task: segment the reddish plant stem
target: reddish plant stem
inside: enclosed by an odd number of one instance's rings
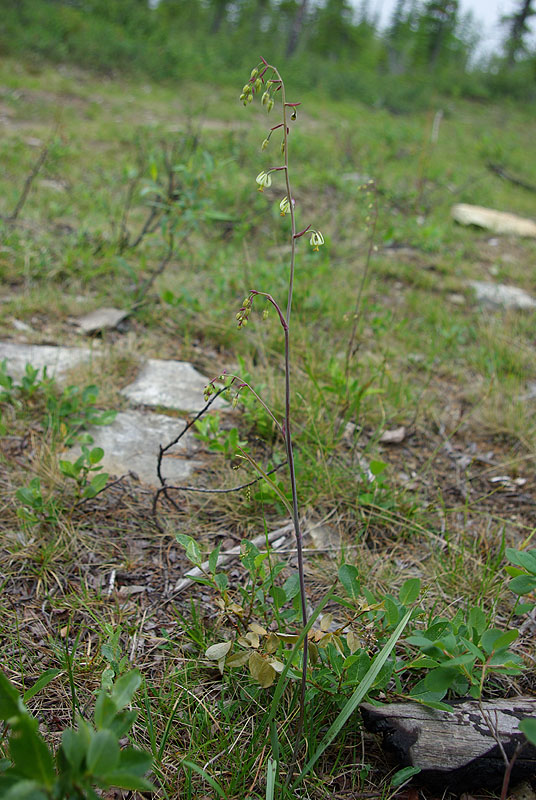
[[[305,590],[305,583],[303,549],[303,541],[299,517],[299,511],[291,429],[290,370],[290,321],[292,305],[295,269],[296,231],[296,223],[289,171],[287,108],[285,85],[278,71],[273,68],[279,80],[282,93],[284,160],[286,188],[291,220],[291,247],[290,268],[288,292],[284,331],[285,342],[285,444],[291,485],[293,520],[296,544],[302,613],[302,621],[304,628],[307,623],[307,600]],[[296,733],[296,741],[289,773],[291,777],[302,735],[304,716],[308,655],[307,636],[303,644],[303,652],[302,671],[300,691],[300,711]]]

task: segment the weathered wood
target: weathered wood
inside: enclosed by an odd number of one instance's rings
[[[518,744],[523,745],[514,764],[511,782],[536,777],[536,748],[529,744],[518,727],[519,721],[527,717],[536,717],[536,699],[525,697],[487,701],[462,700],[453,702],[453,712],[435,710],[416,703],[397,703],[378,707],[367,703],[360,706],[365,726],[370,731],[383,734],[384,747],[393,753],[402,765],[419,767],[422,771],[419,775],[419,780],[436,788],[448,788],[463,791],[482,789],[496,790],[501,786],[505,769],[505,762],[497,738],[500,742],[508,759],[512,758]]]

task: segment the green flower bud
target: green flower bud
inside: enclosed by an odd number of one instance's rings
[[[267,91],[265,91],[262,96],[261,101],[262,105],[267,105],[268,102],[270,98],[269,92]]]
[[[257,77],[258,73],[258,69],[256,68],[255,68],[251,71],[250,78],[252,80]]]
[[[264,139],[261,146],[261,150],[263,150],[264,151],[267,147],[269,143],[269,141],[268,139]]]
[[[273,99],[270,98],[269,102],[268,100],[267,109],[268,113],[271,111],[274,105],[274,103]]]
[[[262,87],[262,82],[260,78],[256,78],[258,79],[255,82],[255,91],[259,91]]]
[[[243,93],[247,95],[251,92],[251,88],[250,84],[245,84],[242,90]]]

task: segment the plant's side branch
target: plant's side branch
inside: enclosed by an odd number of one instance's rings
[[[287,464],[286,459],[265,473],[250,481],[227,489],[214,489],[202,487],[190,486],[183,486],[167,485],[158,489],[155,496],[156,503],[160,494],[166,490],[196,492],[196,493],[217,494],[224,494],[236,492],[254,485],[264,478],[266,474],[268,476],[276,472]]]
[[[172,258],[175,247],[175,241],[173,231],[169,235],[168,250],[158,266],[148,277],[142,284],[139,289],[135,305],[138,306],[142,301],[149,290],[153,285],[155,281],[165,270]],[[184,243],[188,237],[188,232],[180,239],[178,244]]]
[[[181,510],[174,500],[167,493],[168,487],[166,483],[166,479],[162,473],[162,463],[163,457],[167,451],[177,444],[186,433],[206,412],[214,402],[223,392],[227,391],[228,387],[222,387],[214,393],[202,409],[190,420],[186,422],[181,432],[170,442],[164,446],[160,445],[157,460],[156,472],[161,485],[153,497],[152,510],[152,514],[157,527],[161,527],[157,520],[157,505],[161,494],[163,494],[173,507],[179,511]]]
[[[49,151],[49,145],[47,144],[42,148],[36,161],[32,169],[26,179],[21,194],[13,211],[7,218],[7,222],[11,223],[15,222],[26,201],[33,182],[37,176],[45,162]]]
[[[374,249],[375,239],[378,217],[378,200],[375,184],[374,187],[374,205],[368,246],[364,269],[357,294],[354,308],[352,329],[346,352],[345,367],[346,388],[347,400],[348,403],[349,380],[349,376],[351,361],[355,352],[355,343],[360,315],[362,297],[369,273],[371,260]]]

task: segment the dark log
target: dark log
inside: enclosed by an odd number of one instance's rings
[[[525,697],[489,701],[461,700],[452,702],[453,712],[432,709],[417,703],[397,703],[380,706],[364,703],[360,707],[366,730],[383,734],[384,748],[393,754],[402,766],[415,766],[421,769],[417,780],[435,789],[463,792],[487,789],[495,792],[501,787],[506,765],[498,739],[507,758],[511,759],[519,744],[520,748],[513,767],[510,783],[536,779],[536,747],[529,744],[518,727],[519,721],[527,717],[536,718],[536,699]]]

